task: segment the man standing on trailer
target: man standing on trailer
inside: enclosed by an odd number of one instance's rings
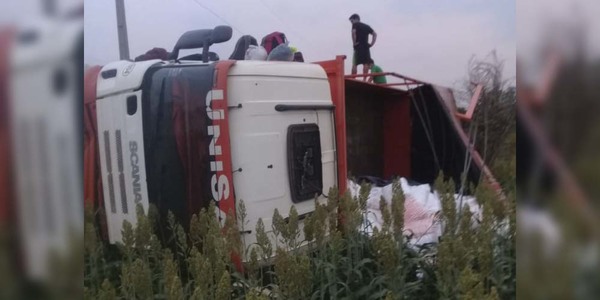
[[[360,22],[360,18],[358,14],[353,14],[349,19],[352,24],[352,38],[354,50],[352,71],[352,75],[357,74],[357,65],[363,65],[363,74],[367,74],[367,73],[371,66],[370,62],[371,60],[370,52],[370,48],[375,44],[377,36],[376,32],[368,25],[364,23]],[[370,44],[369,42],[369,34],[373,36]],[[363,79],[366,80],[366,77]]]

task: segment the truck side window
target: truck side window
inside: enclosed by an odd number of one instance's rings
[[[293,202],[296,203],[314,198],[322,193],[323,186],[320,136],[319,127],[315,124],[297,124],[288,126],[287,141],[288,163],[288,169],[291,192]]]

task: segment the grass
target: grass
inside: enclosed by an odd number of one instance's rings
[[[244,245],[240,236],[237,223],[245,221],[245,208],[240,200],[239,219],[228,218],[224,227],[220,228],[212,206],[192,218],[187,233],[172,214],[162,222],[152,210],[147,215],[138,207],[138,225],[135,229],[128,223],[123,224],[123,243],[116,248],[101,242],[93,213],[86,214],[84,298],[89,299],[515,299],[515,248],[514,197],[499,205],[494,193],[481,186],[477,192],[477,199],[483,207],[483,214],[478,226],[473,226],[473,219],[468,209],[457,211],[454,204],[453,183],[438,180],[435,187],[442,195],[442,208],[443,234],[437,246],[409,247],[404,229],[404,198],[398,182],[394,183],[394,194],[390,208],[382,201],[384,225],[369,238],[361,225],[365,216],[365,206],[370,187],[365,185],[357,197],[331,189],[326,204],[316,204],[316,211],[304,221],[304,241],[299,241],[300,231],[298,215],[292,206],[287,223],[278,211],[274,212],[272,228],[266,228],[261,219],[255,227],[257,242],[252,245]],[[231,254],[248,256],[243,275],[235,270]],[[167,239],[160,239],[158,234],[159,225],[167,223]]]

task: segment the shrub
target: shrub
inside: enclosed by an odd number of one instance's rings
[[[287,222],[276,209],[273,214],[273,232],[277,238],[277,244],[271,244],[262,219],[255,225],[257,241],[255,245],[243,245],[238,226],[245,226],[245,207],[240,202],[239,221],[228,216],[222,229],[217,221],[214,204],[191,218],[189,232],[176,222],[173,214],[168,214],[168,238],[158,239],[156,213],[147,215],[138,207],[138,226],[134,228],[125,221],[123,225],[123,242],[116,249],[101,242],[93,218],[86,218],[85,263],[85,298],[116,299],[330,299],[350,297],[363,299],[514,299],[516,273],[514,263],[514,197],[509,197],[508,205],[494,205],[497,201],[495,194],[481,186],[477,191],[477,197],[484,210],[478,227],[473,226],[473,216],[467,208],[456,210],[452,182],[443,182],[440,175],[435,187],[441,194],[443,234],[437,247],[425,246],[418,249],[409,245],[404,233],[404,198],[399,182],[393,182],[393,197],[390,206],[385,200],[380,203],[386,224],[369,238],[363,224],[370,187],[365,184],[356,198],[331,188],[326,205],[315,202],[315,212],[304,220],[304,241],[299,240],[300,233],[298,215],[294,207],[289,210]],[[230,257],[244,253],[249,257],[243,274],[238,272]],[[503,224],[511,230],[497,230]],[[268,264],[275,253],[273,265]]]

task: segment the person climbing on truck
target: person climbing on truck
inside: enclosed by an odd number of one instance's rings
[[[368,81],[369,83],[373,82],[376,84],[385,84],[387,83],[386,76],[384,75],[380,75],[378,76],[372,76],[368,77]],[[370,70],[371,74],[379,73],[383,73],[383,72],[382,68],[374,63],[374,60],[370,59],[370,66],[371,64]]]
[[[370,54],[370,48],[375,44],[377,36],[376,32],[368,25],[364,23],[360,22],[360,16],[357,14],[352,14],[349,19],[352,24],[352,37],[354,52],[353,58],[352,73],[353,75],[357,74],[357,65],[363,65],[363,73],[365,75],[370,68],[370,63],[371,59]],[[369,43],[369,35],[372,35],[372,41],[373,42]],[[363,79],[366,80],[366,77]]]

